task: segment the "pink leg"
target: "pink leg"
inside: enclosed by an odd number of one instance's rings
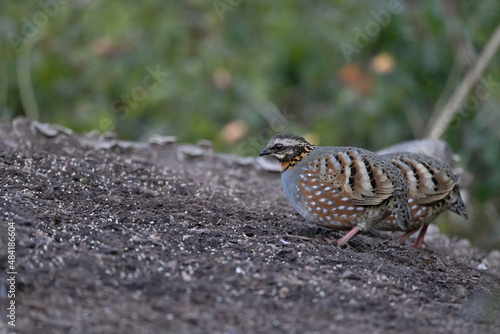
[[[346,245],[349,241],[351,239],[360,231],[358,227],[356,226],[343,237],[337,241],[338,246],[342,246]]]
[[[418,229],[413,230],[409,231],[402,235],[398,238],[397,237],[397,242],[401,244],[402,243],[405,241],[412,235],[418,231]]]
[[[413,244],[409,247],[416,248],[421,248],[424,243],[424,237],[428,228],[429,224],[425,224],[422,228],[417,239],[414,244]]]

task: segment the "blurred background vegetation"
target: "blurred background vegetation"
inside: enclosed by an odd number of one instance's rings
[[[300,134],[321,145],[353,145],[376,150],[401,141],[424,137],[432,126],[431,117],[439,112],[487,42],[500,20],[500,1],[336,1],[317,1],[313,4],[297,0],[280,2],[235,0],[133,1],[43,0],[39,1],[8,1],[3,3],[0,19],[0,117],[6,121],[24,115],[46,122],[61,124],[81,133],[95,129],[105,132],[116,132],[121,139],[145,140],[153,134],[174,135],[181,141],[193,142],[202,138],[213,140],[215,150],[255,156],[274,133],[288,131]],[[475,245],[485,249],[500,248],[500,58],[497,54],[488,66],[479,84],[474,87],[443,136],[461,158],[460,164],[475,176],[469,198],[470,221],[461,221],[458,216],[442,215],[438,220],[442,232],[468,238]]]

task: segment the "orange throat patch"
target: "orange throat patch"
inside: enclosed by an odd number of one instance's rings
[[[281,172],[283,172],[288,169],[294,166],[310,153],[311,149],[305,149],[307,150],[303,152],[299,155],[298,155],[291,160],[289,161],[281,161]]]
[[[281,162],[281,172],[283,172],[289,168],[291,164],[291,162],[289,161],[285,161],[287,162]]]

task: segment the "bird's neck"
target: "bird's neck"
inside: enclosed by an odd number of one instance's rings
[[[309,155],[316,147],[313,145],[307,144],[309,145],[301,146],[296,148],[294,154],[287,158],[280,161],[281,165],[281,172],[283,172],[292,168],[297,164],[305,157]]]

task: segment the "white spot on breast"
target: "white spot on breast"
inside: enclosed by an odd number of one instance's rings
[[[358,207],[357,209],[358,211],[362,211],[366,209],[363,207]]]
[[[422,211],[423,210],[418,210],[416,214],[417,216],[421,215]]]
[[[413,205],[411,208],[412,210],[417,209],[418,206],[417,205]]]
[[[327,191],[331,190],[333,188],[329,187],[325,187],[324,190]]]
[[[340,200],[344,201],[348,201],[350,199],[348,197],[344,197]]]
[[[319,221],[324,222],[324,218],[322,216],[321,218],[320,216]]]
[[[347,219],[348,216],[344,214],[340,216],[340,219]]]
[[[325,198],[321,198],[320,200],[319,198],[319,202],[324,202],[327,200]]]
[[[327,203],[328,205],[332,205],[334,203],[332,201],[328,201]]]
[[[413,202],[414,200],[415,199],[411,198],[407,200],[409,201],[408,202],[409,204]]]
[[[322,194],[322,191],[320,190],[318,191],[316,191],[315,194],[316,195],[318,196]]]
[[[351,211],[354,210],[354,207],[350,206],[352,207],[348,207],[347,210]]]
[[[338,209],[340,210],[342,210],[346,207],[344,206],[339,206]]]
[[[330,221],[332,218],[329,216],[325,216],[325,220],[326,219]]]
[[[310,204],[313,206],[317,205],[316,204],[315,200],[314,202],[313,200]]]

